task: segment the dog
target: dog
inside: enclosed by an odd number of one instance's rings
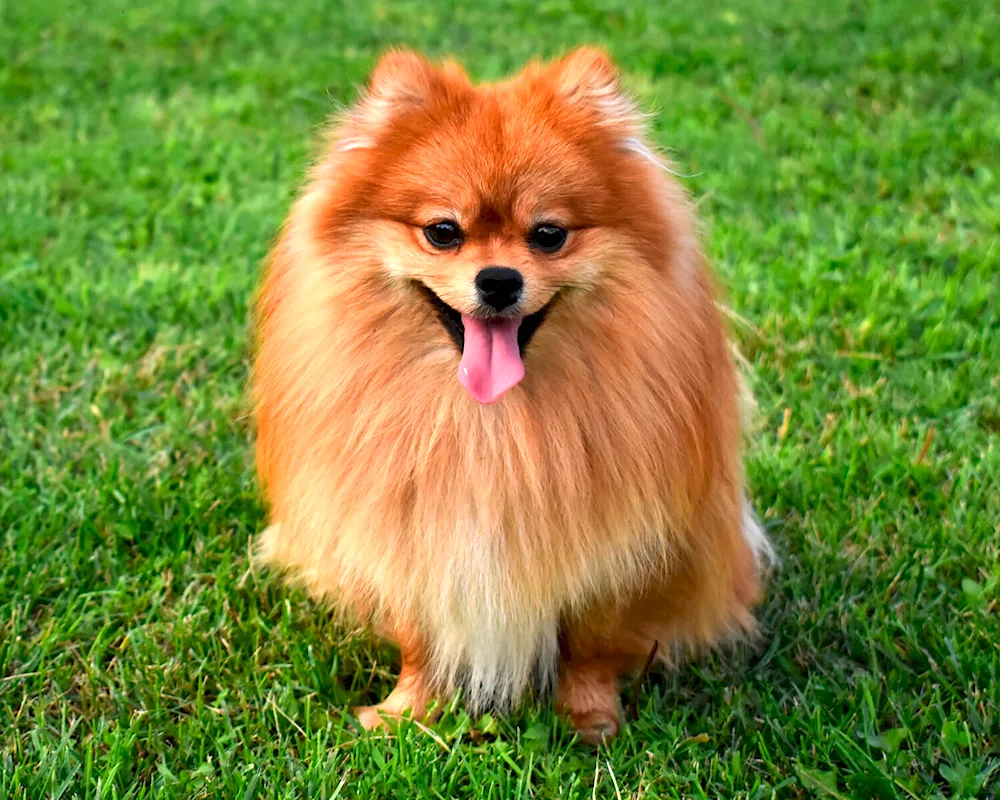
[[[361,99],[332,125],[328,143],[273,247],[257,302],[257,347],[253,375],[258,471],[271,507],[271,525],[260,537],[261,557],[304,583],[314,595],[368,623],[402,653],[398,684],[381,704],[356,710],[365,728],[408,713],[421,719],[436,699],[460,689],[471,713],[510,711],[530,693],[552,691],[558,708],[587,742],[605,741],[621,727],[619,680],[657,654],[660,660],[752,631],[764,566],[772,550],[745,497],[740,386],[714,279],[698,242],[693,205],[644,136],[640,118],[607,54],[586,46],[496,84],[474,85],[457,63],[433,64],[414,52],[393,51],[382,56]]]

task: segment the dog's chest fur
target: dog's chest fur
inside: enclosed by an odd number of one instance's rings
[[[431,668],[438,682],[447,689],[462,688],[466,704],[474,711],[506,710],[516,703],[528,686],[544,692],[554,685],[558,651],[557,639],[559,607],[541,608],[518,588],[519,579],[504,536],[471,524],[464,537],[451,537],[438,579],[430,581],[423,598],[424,616],[431,648]]]

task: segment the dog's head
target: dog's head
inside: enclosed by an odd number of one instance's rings
[[[403,301],[425,306],[413,319],[436,319],[433,336],[455,351],[459,380],[477,402],[493,403],[522,379],[536,333],[557,319],[577,319],[586,302],[617,283],[638,293],[679,235],[670,222],[675,210],[683,211],[682,195],[665,181],[657,159],[642,140],[633,107],[619,89],[617,73],[606,54],[582,48],[555,63],[530,66],[507,82],[475,86],[453,62],[436,67],[412,52],[391,52],[378,63],[366,93],[334,133],[336,179],[343,189],[337,207],[338,224],[364,239],[376,263],[371,266],[400,290]],[[576,309],[573,313],[551,313],[563,302]],[[585,325],[565,334],[587,338]]]

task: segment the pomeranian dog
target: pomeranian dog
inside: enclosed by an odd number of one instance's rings
[[[458,64],[433,65],[413,52],[390,52],[379,61],[364,95],[333,127],[330,141],[273,249],[259,298],[254,386],[260,474],[273,516],[260,541],[263,559],[298,577],[315,595],[369,623],[402,651],[399,683],[381,704],[356,710],[365,728],[405,714],[426,715],[435,699],[460,689],[471,713],[509,710],[530,692],[554,689],[556,706],[589,742],[613,737],[620,725],[619,680],[657,654],[661,660],[752,628],[762,564],[771,549],[743,494],[740,383],[710,274],[696,237],[692,205],[643,136],[638,116],[606,54],[586,47],[550,64],[532,64],[507,82],[474,86]]]

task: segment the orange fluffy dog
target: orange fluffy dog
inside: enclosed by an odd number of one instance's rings
[[[358,712],[365,727],[379,724],[382,715],[424,714],[431,699],[461,687],[471,711],[510,709],[530,688],[554,687],[558,706],[587,740],[600,741],[619,729],[619,677],[644,664],[656,642],[662,655],[715,641],[753,625],[749,609],[759,595],[758,561],[770,548],[743,498],[739,382],[685,196],[644,141],[633,107],[620,91],[616,73],[605,54],[584,48],[553,64],[530,66],[510,81],[474,87],[458,65],[433,66],[415,54],[393,52],[379,62],[367,93],[338,125],[273,252],[259,304],[259,350],[255,371],[259,470],[272,504],[272,523],[260,542],[265,559],[299,576],[313,592],[369,621],[402,650],[399,684],[382,704]]]

